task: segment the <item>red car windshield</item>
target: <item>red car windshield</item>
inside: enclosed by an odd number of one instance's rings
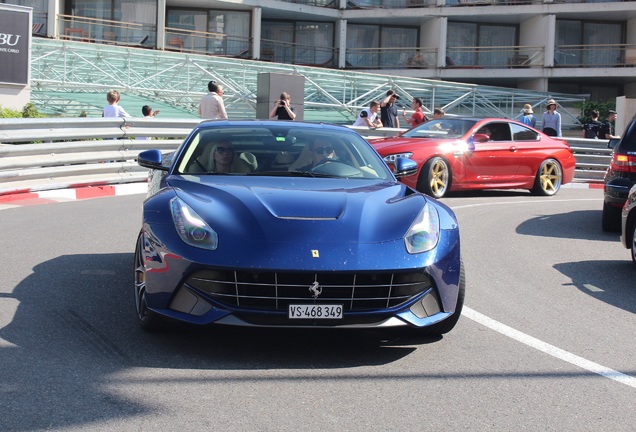
[[[404,133],[401,137],[412,138],[426,138],[449,139],[455,139],[463,137],[466,133],[474,127],[477,122],[475,119],[443,119],[434,119],[424,123]]]

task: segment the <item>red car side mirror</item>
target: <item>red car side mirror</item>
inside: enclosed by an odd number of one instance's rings
[[[481,143],[486,142],[490,140],[490,136],[486,134],[484,134],[478,133],[473,136],[473,142],[476,142]]]

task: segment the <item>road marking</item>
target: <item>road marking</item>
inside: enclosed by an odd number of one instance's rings
[[[583,284],[583,287],[587,289],[592,292],[604,292],[604,290],[597,287],[593,285],[589,284]]]
[[[540,199],[524,201],[498,202],[477,203],[473,204],[469,204],[457,206],[450,206],[453,210],[460,209],[475,207],[485,206],[500,205],[525,204],[548,203],[563,202],[584,201],[592,201],[599,202],[598,197],[593,199],[569,199],[565,200],[551,199]]]
[[[554,357],[591,372],[618,382],[636,389],[636,378],[606,367],[593,362],[542,341],[510,327],[465,306],[462,311],[463,316],[524,344]]]

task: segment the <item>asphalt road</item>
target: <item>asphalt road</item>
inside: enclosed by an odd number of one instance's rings
[[[602,191],[594,189],[563,189],[553,198],[532,197],[526,192],[496,192],[451,196],[443,200],[458,213],[467,278],[466,309],[456,329],[440,339],[407,338],[383,340],[374,334],[176,328],[160,335],[146,334],[136,326],[132,296],[132,269],[134,245],[141,220],[142,194],[0,210],[2,262],[0,274],[0,431],[62,430],[111,431],[378,431],[401,430],[533,431],[632,431],[636,423],[636,285],[629,252],[619,244],[617,234],[605,234],[600,229]]]

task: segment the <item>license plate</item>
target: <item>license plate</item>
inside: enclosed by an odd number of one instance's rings
[[[343,319],[343,305],[338,304],[326,305],[316,305],[299,304],[295,305],[289,305],[288,314],[289,319]]]

